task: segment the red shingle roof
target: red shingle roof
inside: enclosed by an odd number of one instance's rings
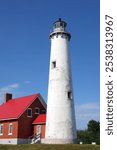
[[[37,118],[34,120],[33,124],[38,124],[47,122],[46,121],[46,114],[39,114]]]
[[[29,104],[33,104],[32,103],[39,95],[40,94],[35,94],[33,95],[27,96],[19,98],[12,99],[7,102],[2,104],[1,106],[0,104],[0,120],[4,120],[15,119],[19,118],[20,116],[26,109],[27,108],[31,105]]]

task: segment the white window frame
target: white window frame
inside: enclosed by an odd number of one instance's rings
[[[3,124],[0,124],[0,135],[3,135]]]
[[[37,125],[36,130],[36,134],[38,134],[36,135],[41,134],[41,125]]]
[[[35,114],[38,114],[40,113],[40,111],[39,107],[35,107]],[[38,108],[38,113],[36,111]]]
[[[11,122],[8,127],[8,135],[12,135],[13,133],[13,124]]]
[[[27,117],[32,117],[32,108],[28,108],[27,111]],[[28,110],[31,110],[31,116],[28,115]]]

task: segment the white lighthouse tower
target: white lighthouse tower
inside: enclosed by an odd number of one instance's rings
[[[45,138],[44,143],[56,144],[60,144],[73,143],[76,141],[76,124],[75,119],[74,102],[72,84],[72,80],[70,64],[69,47],[69,42],[71,37],[70,33],[66,30],[67,23],[59,18],[59,20],[54,23],[53,24],[53,29],[51,33],[50,32],[51,48],[50,64],[49,77],[48,97],[47,108],[47,114],[46,127]]]

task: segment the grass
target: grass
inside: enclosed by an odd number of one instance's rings
[[[37,144],[31,144],[33,145],[29,144],[25,144],[23,145],[0,145],[0,150],[99,150],[100,148],[100,146],[98,145],[85,145],[85,144],[83,145],[75,144],[59,145],[53,145]]]

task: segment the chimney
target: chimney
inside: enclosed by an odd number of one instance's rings
[[[12,94],[8,93],[7,92],[4,96],[4,103],[8,102],[11,98],[12,100]]]

